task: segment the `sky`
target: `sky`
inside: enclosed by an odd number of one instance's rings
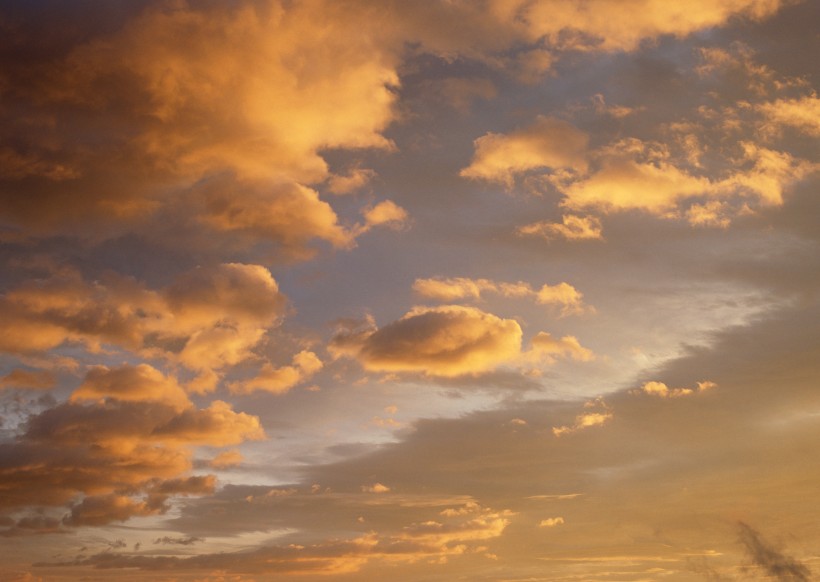
[[[478,581],[489,582],[809,581],[820,575],[820,242],[818,69],[820,4],[809,0],[270,0],[8,0],[0,9],[0,582]]]

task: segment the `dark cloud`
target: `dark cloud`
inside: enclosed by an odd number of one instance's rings
[[[768,576],[782,582],[807,582],[813,578],[811,571],[806,565],[777,549],[756,530],[746,523],[738,521],[738,530],[739,538],[753,564]]]

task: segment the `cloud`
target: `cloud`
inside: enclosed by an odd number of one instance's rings
[[[364,212],[365,224],[365,228],[371,228],[375,226],[386,225],[396,228],[400,228],[406,224],[408,219],[408,215],[406,211],[391,201],[387,200],[379,203]]]
[[[449,305],[437,307],[416,307],[396,321],[381,328],[370,328],[349,332],[342,332],[334,337],[329,347],[334,355],[356,357],[368,371],[419,372],[435,376],[451,377],[466,374],[479,374],[515,360],[520,352],[522,330],[515,320],[503,319],[475,308]]]
[[[182,545],[186,546],[195,544],[195,543],[204,541],[205,539],[194,536],[180,537],[176,537],[164,536],[154,540],[153,544],[174,545]]]
[[[160,371],[147,364],[139,364],[135,366],[126,365],[113,369],[102,366],[91,367],[83,382],[71,395],[71,401],[81,401],[98,400],[103,403],[107,397],[123,402],[160,402],[180,411],[193,405],[186,393],[173,377],[167,377]]]
[[[640,390],[635,390],[631,393],[638,394],[643,393],[652,396],[663,398],[676,398],[688,396],[714,388],[718,385],[710,381],[697,382],[697,388],[669,388],[665,383],[656,381],[648,381],[642,386]]]
[[[807,566],[799,561],[779,551],[772,546],[762,537],[760,533],[744,522],[738,522],[738,531],[740,540],[755,565],[766,573],[766,575],[782,582],[808,582],[812,577],[811,572]]]
[[[592,413],[587,413],[577,416],[573,425],[567,426],[553,427],[552,432],[557,437],[572,433],[592,427],[601,426],[613,418],[612,413],[606,412],[600,413],[594,412]]]
[[[314,252],[306,246],[313,239],[323,240],[338,248],[345,248],[353,245],[355,234],[340,225],[336,214],[329,204],[321,200],[315,190],[297,183],[283,184],[270,184],[263,181],[241,180],[228,174],[209,180],[191,193],[193,205],[199,205],[198,221],[217,231],[245,237],[249,241],[269,240],[278,243],[291,255],[300,258],[309,256]]]
[[[516,231],[519,235],[528,236],[536,236],[551,240],[558,238],[563,238],[567,240],[603,240],[601,225],[601,220],[594,216],[581,216],[570,214],[563,214],[561,223],[543,221],[532,223],[518,227]]]
[[[333,175],[328,178],[328,184],[327,188],[330,193],[338,195],[348,194],[356,191],[362,188],[372,180],[376,175],[375,171],[357,166],[350,169],[346,175]]]
[[[194,269],[180,275],[166,288],[157,291],[148,289],[133,279],[110,273],[93,282],[86,281],[78,272],[67,269],[43,279],[32,279],[6,293],[0,300],[0,350],[16,354],[28,354],[50,350],[68,343],[78,343],[93,352],[101,351],[103,345],[116,347],[138,355],[160,357],[200,372],[207,372],[236,364],[248,357],[270,327],[277,325],[285,309],[286,301],[269,271],[258,265],[227,263]]]
[[[85,380],[68,401],[31,416],[17,442],[0,444],[0,468],[4,475],[4,508],[22,508],[28,506],[62,506],[81,496],[81,501],[71,504],[71,514],[63,521],[68,526],[95,525],[167,512],[166,500],[171,496],[212,494],[215,487],[214,476],[185,476],[191,467],[192,447],[202,445],[219,447],[265,437],[258,417],[235,411],[225,402],[215,401],[200,410],[190,401],[174,379],[145,364],[110,369],[99,366],[89,370]]]
[[[363,492],[372,493],[385,493],[391,491],[390,487],[384,485],[380,483],[376,483],[368,486],[362,486],[361,489]]]
[[[471,164],[459,173],[463,177],[500,182],[510,189],[514,186],[514,175],[531,170],[544,168],[559,169],[566,168],[581,172],[585,171],[587,166],[586,155],[588,135],[562,120],[543,116],[538,116],[534,124],[530,127],[514,131],[508,134],[489,133],[475,140],[475,153]]]
[[[256,377],[247,380],[230,383],[229,388],[232,393],[246,394],[257,391],[263,391],[275,394],[284,394],[297,385],[305,381],[322,369],[323,364],[316,354],[310,351],[304,350],[295,355],[291,365],[278,368],[274,368],[270,363],[266,363]]]
[[[208,462],[208,466],[209,466],[215,469],[225,469],[240,465],[244,458],[240,452],[236,450],[224,451],[220,453]]]
[[[550,528],[565,524],[565,521],[563,517],[555,517],[553,518],[548,518],[540,521],[538,525],[543,528],[546,527]]]
[[[393,150],[394,146],[382,133],[396,117],[399,55],[394,40],[377,34],[360,34],[363,8],[354,6],[351,14],[321,2],[322,9],[272,0],[263,2],[243,1],[230,6],[184,5],[150,2],[125,16],[118,26],[94,27],[77,19],[72,29],[46,51],[30,50],[40,38],[54,36],[53,23],[24,11],[8,22],[14,33],[5,36],[4,54],[19,54],[28,65],[11,62],[0,79],[0,86],[15,88],[2,96],[0,143],[0,213],[7,222],[26,228],[26,237],[67,233],[89,236],[88,221],[95,221],[94,237],[106,238],[130,231],[152,234],[159,244],[202,246],[202,229],[225,245],[252,247],[259,240],[269,241],[282,256],[304,258],[315,252],[312,243],[319,240],[338,248],[350,248],[357,234],[341,225],[333,208],[310,186],[332,177],[322,153],[329,148]],[[344,181],[330,180],[330,190],[340,194],[360,187],[374,175],[370,170],[355,170]],[[160,215],[164,227],[152,223]],[[89,148],[89,139],[102,146]]]
[[[529,298],[539,304],[559,307],[561,316],[585,313],[595,309],[583,303],[583,295],[573,286],[564,282],[553,285],[546,284],[536,290],[527,282],[497,282],[487,279],[456,278],[436,278],[416,279],[413,286],[415,292],[425,297],[447,302],[463,299],[481,300],[483,293],[491,293],[512,298]]]
[[[47,390],[53,388],[56,383],[56,379],[53,373],[47,370],[28,370],[17,368],[0,378],[0,389],[5,388],[16,388],[42,390]]]
[[[784,126],[790,127],[814,137],[820,136],[820,100],[814,95],[793,99],[780,99],[770,102],[763,103],[756,106],[756,110],[765,117],[769,125],[763,127],[768,133],[780,133]]]
[[[165,509],[161,503],[151,503],[151,501],[134,501],[131,497],[113,494],[85,497],[80,503],[71,508],[71,513],[62,521],[67,525],[75,527],[84,526],[100,526],[116,521],[124,522],[133,517],[142,517],[163,513]]]
[[[704,28],[720,26],[733,16],[740,15],[753,19],[761,19],[771,15],[779,8],[781,2],[765,0],[745,0],[719,5],[707,0],[698,0],[685,6],[671,5],[660,0],[634,0],[626,10],[623,4],[606,0],[594,0],[587,4],[552,2],[526,4],[519,1],[502,3],[510,13],[517,9],[524,11],[519,15],[527,20],[531,34],[545,35],[554,43],[562,47],[580,50],[634,50],[642,39],[666,35],[682,37]]]
[[[531,339],[532,348],[529,354],[535,359],[546,359],[551,362],[556,357],[568,357],[578,361],[589,361],[595,358],[592,351],[582,346],[574,336],[565,336],[559,339],[555,339],[548,333],[544,332],[540,332]]]
[[[512,512],[495,510],[473,503],[464,506],[464,511],[455,511],[447,514],[439,513],[438,519],[412,523],[380,532],[372,531],[358,536],[312,543],[280,543],[261,546],[249,551],[212,554],[205,553],[186,558],[144,555],[131,555],[107,552],[58,564],[47,564],[53,566],[91,566],[104,569],[121,568],[139,568],[145,570],[167,570],[178,571],[193,568],[223,569],[229,572],[334,575],[356,573],[366,566],[408,564],[435,561],[443,564],[448,558],[473,553],[486,553],[486,547],[478,544],[500,537],[509,524]],[[292,503],[292,497],[282,496],[277,498],[280,503]]]

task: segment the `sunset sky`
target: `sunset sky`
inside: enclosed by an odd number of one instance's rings
[[[820,576],[820,102],[817,98],[820,2],[812,0],[7,0],[0,7],[0,582],[253,582],[282,581],[499,582],[808,581]]]

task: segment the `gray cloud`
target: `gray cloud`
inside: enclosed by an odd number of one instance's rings
[[[806,565],[777,549],[756,530],[746,523],[738,521],[738,532],[740,541],[754,565],[763,571],[769,576],[781,582],[807,582],[812,579],[811,571]]]

